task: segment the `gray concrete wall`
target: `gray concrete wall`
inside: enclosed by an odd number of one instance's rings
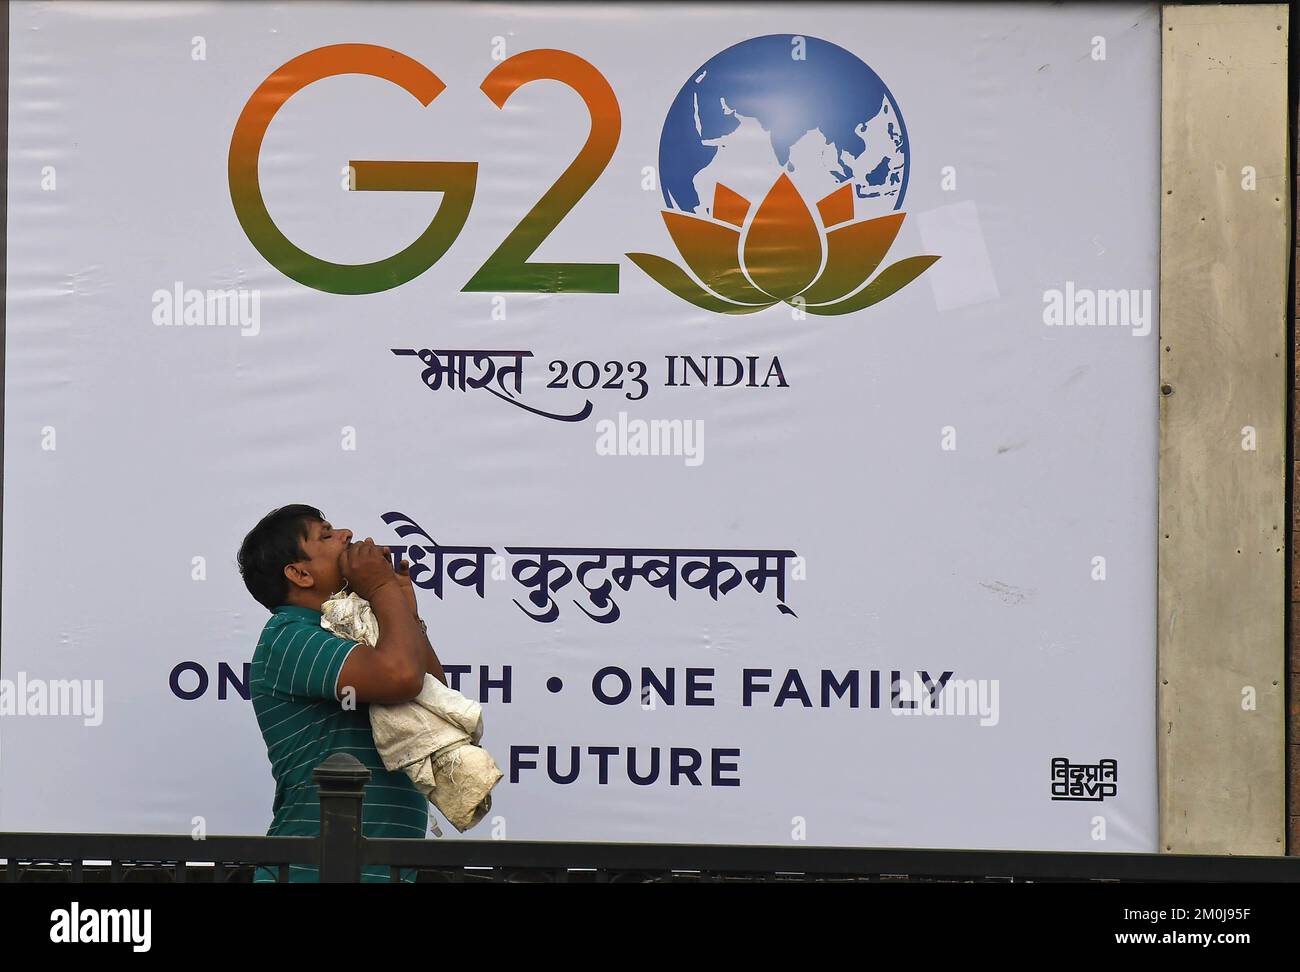
[[[1169,6],[1164,7],[1162,67],[1161,384],[1158,730],[1161,847],[1168,852],[1277,855],[1285,852],[1285,567],[1288,314],[1287,283],[1291,208],[1287,135],[1287,9],[1285,5]]]

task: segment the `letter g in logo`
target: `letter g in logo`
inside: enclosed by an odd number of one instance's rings
[[[270,75],[251,96],[236,123],[231,142],[228,166],[230,190],[235,212],[250,241],[268,261],[287,276],[313,289],[338,294],[368,294],[398,287],[423,273],[444,254],[464,226],[473,200],[477,171],[476,162],[380,161],[352,161],[356,190],[443,192],[443,198],[431,223],[413,243],[386,259],[366,264],[337,264],[314,257],[291,242],[274,223],[266,207],[257,177],[261,144],[274,115],[293,94],[316,81],[341,74],[362,74],[384,79],[402,87],[426,107],[446,88],[438,77],[414,59],[388,48],[363,44],[341,44],[319,48],[292,59]]]

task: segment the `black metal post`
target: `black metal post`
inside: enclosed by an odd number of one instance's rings
[[[353,756],[345,753],[334,753],[313,770],[313,782],[319,786],[320,817],[320,883],[359,883],[361,875],[361,828],[364,788],[372,773]]]

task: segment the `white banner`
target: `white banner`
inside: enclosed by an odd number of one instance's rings
[[[433,645],[461,690],[485,703],[485,743],[505,772],[488,819],[467,836],[522,839],[1150,851],[1156,849],[1155,644],[1159,23],[1155,6],[818,5],[14,4],[10,12],[2,654],[0,660],[0,830],[265,833],[274,787],[247,691],[247,666],[267,614],[245,591],[234,560],[242,536],[274,506],[313,503],[337,526],[407,549]]]

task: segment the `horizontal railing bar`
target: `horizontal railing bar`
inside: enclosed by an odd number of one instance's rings
[[[1300,857],[1281,857],[935,849],[469,840],[362,839],[362,859],[365,866],[565,871],[572,870],[761,874],[844,875],[906,875],[914,877],[983,877],[995,875],[1022,880],[1085,880],[1231,882],[1300,882]],[[209,863],[313,866],[319,864],[319,839],[314,837],[216,836],[197,841],[185,835],[0,833],[0,856],[12,877],[16,862],[69,862],[75,871],[81,862],[146,863]]]
[[[269,864],[318,865],[320,852],[317,837],[212,836],[198,841],[186,835],[27,833],[0,833],[0,859],[39,860],[150,862],[223,862]]]
[[[418,842],[393,838],[362,840],[363,864],[422,867],[498,867],[520,869],[591,869],[625,871],[692,871],[749,873],[789,872],[810,875],[896,874],[914,876],[1013,876],[1017,879],[1058,880],[1093,880],[1102,879],[1171,881],[1300,882],[1300,858],[1155,854],[933,849],[612,843],[538,842],[460,839]]]

